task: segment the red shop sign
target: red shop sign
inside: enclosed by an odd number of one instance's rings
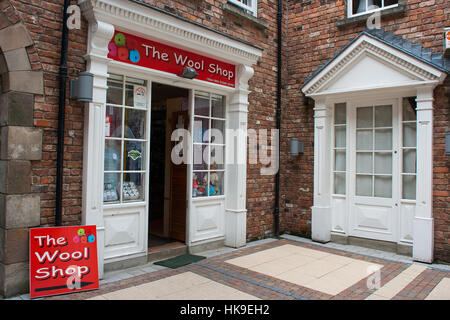
[[[95,289],[99,289],[98,273],[97,246],[96,225],[90,226],[80,226],[37,228],[30,229],[30,235],[29,239],[30,245],[30,298],[69,293]]]
[[[190,67],[195,69],[199,75],[195,78],[197,79],[235,88],[235,78],[236,74],[234,65],[203,56],[153,41],[139,37],[123,32],[116,31],[108,46],[108,58],[118,61],[179,75],[185,67]]]

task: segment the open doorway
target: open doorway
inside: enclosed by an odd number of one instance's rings
[[[149,237],[148,245],[150,251],[162,248],[168,248],[184,244],[186,236],[186,213],[187,171],[186,164],[175,165],[171,160],[171,151],[174,144],[171,140],[171,135],[174,129],[182,127],[188,129],[189,124],[188,107],[189,90],[152,82],[152,95],[150,155],[149,212]]]

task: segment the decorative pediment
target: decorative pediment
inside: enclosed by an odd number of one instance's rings
[[[426,84],[435,85],[442,82],[446,76],[446,72],[421,59],[407,53],[376,38],[363,33],[334,58],[316,72],[305,84],[302,89],[306,96],[314,96],[388,88],[399,87],[414,87]]]

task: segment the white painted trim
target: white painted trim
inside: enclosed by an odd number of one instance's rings
[[[119,29],[146,38],[151,38],[162,43],[169,44],[176,44],[177,47],[197,53],[206,53],[210,56],[229,63],[250,65],[255,64],[262,55],[262,50],[255,47],[213,31],[152,9],[129,1],[117,0],[79,0],[79,4],[82,10],[83,14],[88,20],[90,24],[96,24],[99,20],[115,26]]]
[[[246,10],[254,16],[257,17],[257,1],[259,0],[251,0],[251,6],[246,5],[242,2],[238,0],[228,0],[228,2],[232,3]]]
[[[136,203],[122,204],[121,206],[103,205],[103,178],[104,108],[106,101],[107,80],[109,73],[115,72],[147,80],[149,84],[156,82],[191,89],[191,95],[194,89],[224,95],[227,102],[227,111],[226,128],[241,129],[246,134],[247,130],[248,82],[254,73],[252,67],[262,55],[262,50],[196,25],[128,1],[110,0],[79,0],[83,13],[89,22],[88,49],[85,56],[88,71],[94,74],[93,102],[87,104],[84,141],[83,188],[83,207],[82,218],[84,223],[97,225],[98,237],[99,273],[102,278],[105,259],[105,219],[104,210],[109,211],[119,208],[123,211],[136,209],[145,210],[145,218],[148,211],[148,201]],[[168,73],[114,61],[107,58],[108,51],[107,47],[116,27],[143,37],[151,37],[158,41],[235,64],[237,73],[236,88],[231,88],[198,80],[187,80]],[[217,232],[200,234],[197,239],[187,231],[186,240],[188,244],[198,240],[207,241],[207,237],[212,241],[223,238],[228,245],[235,247],[245,245],[246,239],[246,163],[227,166],[224,188],[228,194],[222,198],[210,198],[210,200],[221,204],[222,215],[218,219],[219,227]],[[147,221],[143,221],[144,236],[140,233],[140,242],[138,246],[130,246],[130,251],[125,250],[109,253],[109,261],[117,261],[147,254],[147,242],[146,237],[148,230]],[[246,139],[236,145],[236,154],[247,155]],[[186,227],[189,231],[194,227],[190,225],[192,218],[188,210]],[[197,202],[188,201],[188,208],[192,210],[192,204]],[[238,187],[229,188],[232,180]],[[187,183],[188,193],[190,199],[190,183]],[[190,106],[191,112],[193,101],[191,96]],[[148,187],[149,174],[146,178]]]

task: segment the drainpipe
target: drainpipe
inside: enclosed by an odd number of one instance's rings
[[[281,83],[282,49],[282,0],[278,0],[277,25],[277,94],[276,124],[279,135],[278,136],[278,169],[275,178],[275,206],[274,213],[275,235],[277,238],[279,235],[279,211],[280,173],[279,175],[280,167],[280,147],[281,111]]]
[[[56,195],[55,218],[55,226],[62,226],[62,202],[63,180],[63,170],[64,148],[64,125],[65,115],[66,93],[67,71],[67,59],[68,37],[68,32],[67,23],[68,17],[67,10],[70,4],[70,0],[64,0],[62,38],[60,62],[59,73],[59,99],[58,120],[57,143],[57,161],[56,184]]]

